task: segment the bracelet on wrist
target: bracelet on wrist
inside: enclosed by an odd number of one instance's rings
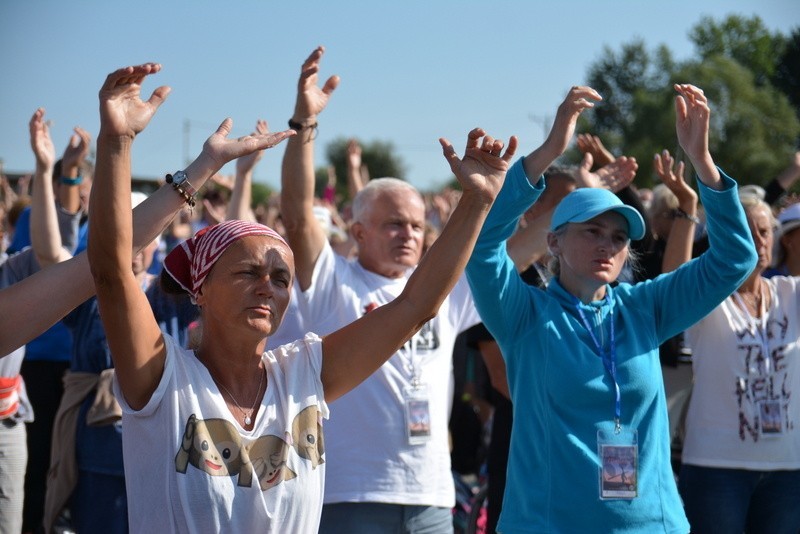
[[[72,185],[72,186],[81,184],[83,180],[83,176],[79,174],[77,177],[60,176],[59,181],[61,184],[68,185]]]
[[[288,121],[288,124],[290,128],[300,133],[304,130],[311,130],[311,136],[308,140],[312,140],[316,138],[318,131],[318,122],[307,124],[297,122],[290,118]]]
[[[188,206],[192,209],[196,204],[195,196],[196,192],[195,188],[191,184],[188,180],[188,174],[184,171],[178,171],[173,174],[166,174],[165,179],[166,183],[171,185],[175,190],[183,199]]]
[[[700,224],[700,220],[697,216],[688,214],[688,213],[680,208],[676,208],[673,213],[673,217],[677,219],[678,218],[682,218],[690,221],[695,224]]]

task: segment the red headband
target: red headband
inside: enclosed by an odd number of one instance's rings
[[[167,271],[192,297],[196,298],[202,285],[213,266],[231,244],[244,237],[259,235],[269,236],[278,240],[289,248],[282,236],[272,229],[261,224],[238,220],[229,220],[200,230],[191,238],[184,241],[174,248],[164,259],[164,267]]]

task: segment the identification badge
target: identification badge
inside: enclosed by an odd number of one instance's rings
[[[762,437],[780,437],[783,431],[782,418],[782,411],[780,401],[776,400],[766,400],[758,402],[758,409],[760,420],[760,431]]]
[[[420,384],[405,389],[405,414],[408,443],[412,445],[421,444],[430,440],[431,436],[431,422],[428,393],[426,384]]]
[[[609,430],[599,429],[598,434],[598,451],[600,463],[599,476],[599,495],[601,499],[632,499],[638,497],[638,432],[634,430],[621,429],[619,433]]]

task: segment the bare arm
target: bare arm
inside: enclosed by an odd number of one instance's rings
[[[36,159],[30,223],[31,243],[39,265],[43,268],[47,266],[72,257],[62,246],[61,236],[57,218],[53,186],[53,169],[55,162],[55,150],[49,133],[49,129],[44,119],[45,108],[39,108],[33,115],[29,124],[31,145]]]
[[[679,162],[673,169],[673,158],[666,149],[660,154],[656,154],[654,161],[654,168],[661,180],[677,197],[680,209],[687,217],[676,217],[673,221],[667,240],[664,256],[662,260],[662,272],[669,272],[674,270],[691,259],[694,239],[695,224],[689,217],[696,217],[697,209],[697,195],[687,183],[684,178],[684,162]]]
[[[118,70],[108,76],[100,92],[101,128],[98,136],[96,177],[92,192],[92,211],[88,252],[102,320],[122,391],[129,404],[136,409],[144,407],[162,376],[166,351],[162,335],[131,268],[133,237],[130,198],[130,150],[134,137],[144,129],[169,92],[168,87],[158,87],[147,102],[139,99],[141,84],[147,76],[159,71],[161,66],[153,63]],[[233,122],[227,118],[206,142],[200,155],[185,171],[197,188],[229,161],[255,151],[273,146],[295,132],[287,131],[269,135],[248,136],[235,140],[226,139]],[[174,200],[184,200],[175,191],[171,191]]]
[[[80,182],[73,183],[62,183],[60,179],[62,175],[64,178],[77,179],[89,153],[91,141],[91,135],[85,130],[76,126],[61,160],[61,176],[57,176],[53,179],[58,180],[57,187],[59,203],[63,209],[70,213],[76,213],[82,208],[80,194]]]
[[[424,256],[401,294],[394,300],[324,338],[322,378],[326,400],[330,402],[354,388],[376,370],[433,316],[462,273],[487,214],[500,189],[517,146],[516,138],[512,137],[506,151],[502,154],[503,143],[487,135],[479,128],[469,133],[464,159],[459,159],[450,142],[440,139],[446,159],[465,191],[441,234]]]
[[[287,239],[294,253],[297,280],[303,290],[307,289],[310,285],[314,266],[327,239],[324,231],[313,215],[315,174],[314,169],[314,147],[313,130],[309,126],[317,123],[319,114],[326,106],[331,95],[339,83],[339,76],[331,76],[321,88],[317,85],[320,60],[324,52],[324,47],[317,47],[303,64],[299,81],[297,99],[292,121],[307,127],[298,132],[298,135],[288,140],[282,164],[281,179],[281,212],[287,234]]]
[[[546,237],[549,230],[550,210],[545,216],[537,217],[533,220],[529,220],[525,226],[519,226],[512,236],[507,239],[507,253],[514,263],[517,272],[523,272],[537,261],[541,259],[547,252],[547,242]]]
[[[349,197],[352,200],[356,195],[365,185],[365,180],[362,174],[362,151],[361,147],[356,139],[351,139],[348,144],[347,149],[347,174]]]
[[[553,126],[547,138],[543,144],[525,157],[523,165],[527,176],[532,185],[536,184],[542,174],[552,163],[558,157],[565,151],[574,133],[578,117],[584,110],[595,106],[590,100],[602,100],[601,96],[593,88],[582,86],[573,86],[565,99],[559,106]]]
[[[507,399],[511,400],[505,364],[501,351],[497,342],[493,340],[489,341],[478,341],[478,347],[487,369],[492,387],[502,394]]]

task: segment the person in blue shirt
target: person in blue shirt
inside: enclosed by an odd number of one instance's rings
[[[737,184],[715,166],[708,149],[709,107],[702,90],[690,85],[676,85],[676,128],[679,141],[697,173],[701,198],[707,211],[710,248],[705,254],[672,272],[633,285],[616,280],[629,256],[630,241],[644,236],[644,222],[640,214],[605,189],[583,188],[568,194],[555,209],[547,239],[555,277],[544,290],[523,283],[506,251],[505,240],[512,234],[521,215],[538,198],[545,186],[541,173],[567,148],[580,113],[602,97],[589,87],[573,87],[558,110],[553,129],[542,146],[513,165],[482,230],[467,268],[468,280],[485,325],[499,343],[506,365],[514,415],[506,491],[498,530],[504,532],[589,532],[593,531],[688,532],[689,526],[679,497],[670,464],[669,423],[658,349],[662,342],[701,319],[740,285],[754,268],[756,259],[750,234],[737,194]]]

